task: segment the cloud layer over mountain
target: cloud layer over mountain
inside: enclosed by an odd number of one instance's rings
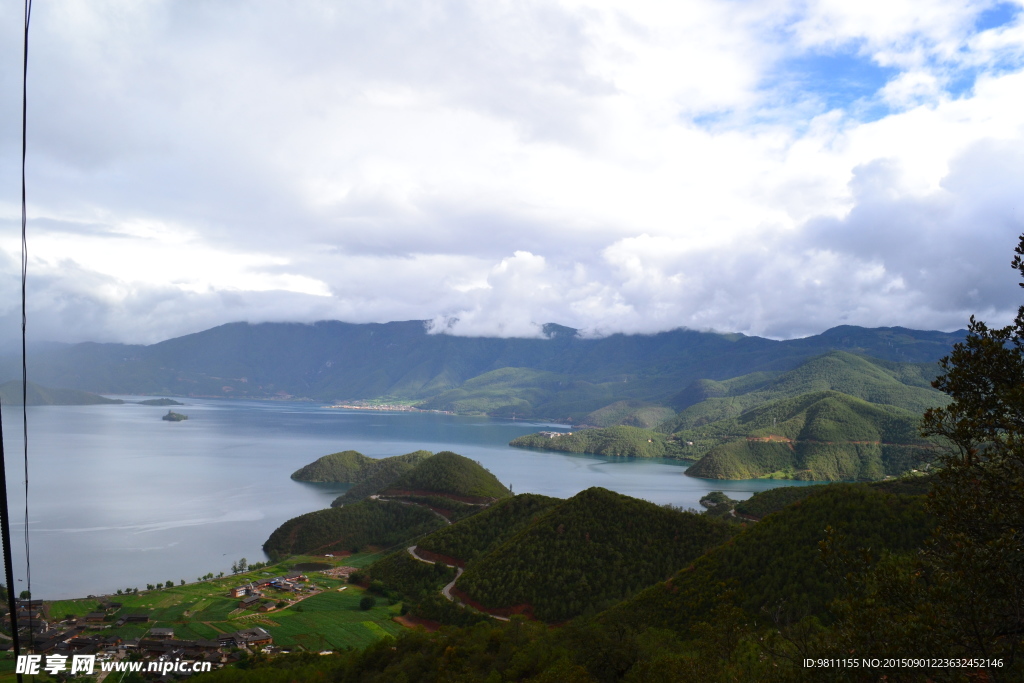
[[[460,334],[534,335],[550,320],[598,334],[691,327],[787,337],[814,333],[839,323],[958,329],[972,312],[994,323],[1007,320],[1020,301],[1009,261],[1024,215],[1024,28],[1020,3],[889,0],[885,2],[665,2],[411,0],[407,2],[195,3],[82,1],[36,5],[32,24],[29,103],[30,327],[34,339],[152,342],[234,320],[432,320],[434,329]],[[19,318],[20,3],[4,3],[0,16],[0,325],[13,331]]]

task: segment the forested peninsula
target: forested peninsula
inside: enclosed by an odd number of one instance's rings
[[[547,431],[516,438],[510,442],[510,446],[573,453],[585,453],[610,456],[619,456],[645,458],[687,458],[686,445],[671,436],[650,430],[626,426],[585,429],[566,433]]]
[[[292,477],[298,480],[355,483],[354,487],[334,501],[331,509],[309,513],[287,521],[273,533],[264,545],[264,550],[273,557],[307,553],[319,553],[356,550],[366,545],[389,546],[478,512],[496,501],[510,496],[511,492],[477,462],[451,452],[416,451],[408,454],[375,460],[355,451],[345,451],[323,457],[296,471]]]
[[[693,461],[686,474],[701,478],[744,479],[763,477],[821,480],[871,481],[929,468],[938,444],[919,435],[917,427],[926,408],[946,406],[949,398],[929,385],[937,366],[886,362],[837,351],[810,359],[790,371],[774,374],[761,372],[724,381],[698,380],[680,394],[681,411],[651,430],[623,426],[577,430],[568,435],[549,431],[517,438],[509,445],[557,451],[633,457],[668,457]]]

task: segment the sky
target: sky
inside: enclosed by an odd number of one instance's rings
[[[537,337],[547,321],[574,327],[591,336],[689,328],[793,339],[843,324],[951,330],[963,328],[971,314],[996,325],[1010,321],[1023,297],[1009,264],[1024,223],[1024,14],[1018,2],[931,0],[629,0],[349,0],[344,2],[70,0],[34,5],[30,40],[28,126],[28,324],[30,340],[150,343],[230,322],[427,320],[433,333]],[[0,0],[0,336],[10,337],[20,325],[20,119],[22,2]]]

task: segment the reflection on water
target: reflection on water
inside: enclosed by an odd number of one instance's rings
[[[594,485],[648,500],[695,508],[700,497],[710,490],[724,490],[736,499],[781,484],[769,481],[713,482],[686,477],[680,462],[545,453],[506,446],[512,438],[544,429],[560,429],[559,425],[421,413],[382,413],[329,409],[310,403],[189,399],[177,411],[189,415],[187,422],[162,422],[166,407],[132,405],[29,407],[30,513],[33,592],[47,599],[108,592],[225,571],[242,556],[251,562],[265,559],[260,546],[277,526],[291,517],[328,506],[348,485],[292,482],[291,472],[325,454],[352,448],[375,458],[418,450],[452,450],[480,462],[517,493],[530,492],[565,498]],[[18,520],[24,507],[20,458],[8,457],[12,517]],[[20,412],[8,409],[4,415],[4,444],[8,455],[22,452]],[[16,576],[24,576],[23,522],[12,523]]]

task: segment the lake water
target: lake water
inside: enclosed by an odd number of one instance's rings
[[[173,423],[160,420],[167,408],[133,405],[29,407],[30,527],[33,596],[54,599],[115,592],[117,588],[145,587],[147,583],[191,581],[208,572],[229,572],[233,562],[245,556],[250,562],[267,559],[260,548],[271,532],[288,518],[327,507],[347,486],[306,484],[290,480],[291,472],[327,453],[353,449],[375,458],[418,450],[450,450],[479,461],[517,493],[531,492],[564,498],[595,485],[654,502],[693,508],[707,491],[723,490],[736,499],[789,482],[700,480],[685,476],[685,465],[669,460],[638,460],[521,450],[506,445],[512,438],[544,429],[563,432],[567,427],[545,423],[474,418],[428,413],[395,413],[330,409],[312,403],[183,399],[188,421]],[[16,578],[25,579],[23,469],[20,407],[3,407],[3,417]]]

